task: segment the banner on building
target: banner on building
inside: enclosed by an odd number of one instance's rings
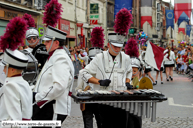
[[[98,14],[99,12],[99,7],[98,3],[91,3],[90,6],[90,14]]]
[[[152,0],[142,0],[141,3],[141,28],[143,28],[143,24],[146,22],[148,22],[152,28]]]
[[[192,25],[186,25],[186,36],[187,34],[190,38],[191,26]]]
[[[114,14],[114,18],[115,16],[121,9],[125,8],[129,10],[131,10],[131,14],[132,12],[132,10],[133,0],[115,0]]]
[[[185,28],[178,28],[178,33],[182,32],[185,36]]]
[[[97,25],[98,24],[99,16],[99,7],[98,3],[91,3],[90,6],[90,25]]]
[[[66,32],[68,36],[69,34],[70,36],[70,21],[65,20],[63,19],[59,19],[59,21],[58,28],[62,31]]]
[[[166,30],[170,27],[174,29],[174,10],[166,10]]]
[[[174,0],[175,4],[174,7],[175,21],[176,23],[177,21],[183,12],[190,18],[192,9],[191,10],[191,6],[192,0]]]
[[[178,21],[178,28],[183,21],[187,22],[188,25],[189,23],[189,18],[185,13],[184,11],[179,18]]]

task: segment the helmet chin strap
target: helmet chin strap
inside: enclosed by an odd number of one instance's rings
[[[37,38],[36,42],[32,43],[29,43],[27,40],[26,38],[26,40],[29,45],[29,46],[34,45],[36,44],[39,38]]]
[[[7,79],[8,72],[9,64],[6,64],[6,77]]]
[[[112,44],[110,42],[110,46],[112,50],[115,54],[119,54],[120,52],[121,50],[122,52],[123,46],[119,52],[114,51],[113,47],[112,49]]]
[[[131,75],[134,76],[138,74],[139,72],[139,70],[134,74]]]
[[[47,52],[49,53],[52,47],[53,43],[55,39],[55,36],[54,38],[53,36],[51,45],[48,51]]]

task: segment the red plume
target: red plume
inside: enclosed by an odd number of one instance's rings
[[[131,57],[138,57],[139,55],[138,48],[137,44],[138,45],[136,40],[134,38],[130,38],[130,41],[129,39],[125,47],[125,53]]]
[[[105,35],[103,33],[104,29],[101,27],[97,27],[93,28],[93,29],[91,33],[91,37],[93,37],[89,40],[92,42],[92,46],[94,47],[98,47],[103,48],[104,44],[104,39],[105,41],[104,37]]]
[[[124,8],[120,10],[116,15],[115,23],[114,28],[115,28],[115,32],[120,34],[127,35],[128,33],[128,31],[130,27],[131,23],[133,23],[132,20],[133,18],[131,13],[129,12],[132,10],[126,10],[128,9]]]
[[[52,0],[45,6],[45,10],[43,19],[43,23],[45,23],[47,28],[48,24],[49,25],[53,27],[56,27],[58,21],[61,17],[61,12],[63,12],[62,9],[62,4],[58,3],[58,0]]]
[[[27,26],[28,26],[25,20],[19,17],[14,17],[16,18],[11,19],[9,23],[7,25],[6,30],[3,36],[1,36],[0,41],[0,46],[3,51],[5,51],[5,49],[10,48],[8,49],[14,50],[18,48],[18,46],[23,44],[23,39],[25,38],[25,34],[27,30]]]
[[[30,15],[26,13],[25,13],[22,18],[25,20],[26,20],[28,27],[28,28],[31,27],[35,27],[35,22],[31,15]]]

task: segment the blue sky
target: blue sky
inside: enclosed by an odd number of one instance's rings
[[[191,13],[191,23],[193,26],[193,15]],[[171,0],[172,5],[174,6],[174,0]],[[162,1],[169,2],[170,2],[170,0],[164,0]],[[193,1],[192,3],[192,9],[193,7]]]

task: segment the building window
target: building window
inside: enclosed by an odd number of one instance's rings
[[[37,0],[34,2],[37,9],[38,10],[42,10],[43,8],[43,1],[41,0]]]
[[[169,10],[169,7],[165,7],[165,10]]]
[[[157,12],[161,11],[161,4],[159,3],[157,3]]]
[[[157,21],[160,21],[160,13],[157,13]]]
[[[160,23],[157,23],[157,31],[161,30],[160,29]]]

